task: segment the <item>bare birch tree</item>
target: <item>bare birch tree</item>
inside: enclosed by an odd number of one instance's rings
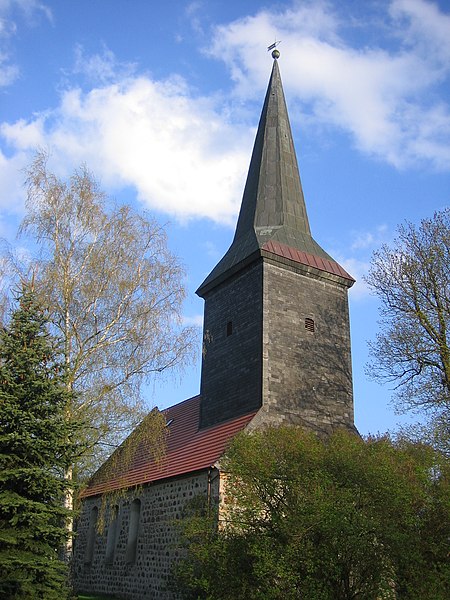
[[[450,439],[450,251],[450,208],[435,213],[432,218],[422,220],[418,227],[408,222],[398,227],[398,236],[391,246],[385,245],[373,255],[371,268],[366,280],[381,302],[380,313],[380,331],[371,346],[372,361],[368,371],[376,380],[393,382],[395,386],[395,400],[400,410],[418,410],[428,415],[433,423],[438,423],[439,427],[433,427],[435,433],[440,430],[441,441]]]
[[[28,270],[33,273],[35,291],[48,309],[55,333],[63,342],[70,387],[74,394],[74,403],[67,408],[69,419],[72,413],[86,422],[85,433],[91,452],[75,469],[85,474],[91,472],[150,410],[141,396],[142,384],[155,374],[185,366],[191,358],[196,332],[191,328],[183,327],[181,321],[182,303],[185,297],[184,271],[178,259],[168,250],[165,231],[156,221],[125,206],[111,206],[95,180],[84,166],[76,171],[67,182],[48,171],[46,152],[39,152],[26,172],[27,212],[19,233],[32,235],[37,252]]]

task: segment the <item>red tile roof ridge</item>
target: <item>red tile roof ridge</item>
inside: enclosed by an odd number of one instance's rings
[[[270,253],[286,258],[304,265],[313,267],[325,272],[342,277],[351,281],[355,281],[353,277],[342,267],[336,261],[323,258],[291,247],[275,240],[270,240],[262,246],[262,249]]]

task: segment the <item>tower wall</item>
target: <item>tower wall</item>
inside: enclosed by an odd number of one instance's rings
[[[272,424],[293,423],[326,432],[341,425],[353,428],[353,405],[350,334],[347,287],[338,282],[298,269],[264,261],[263,283],[263,409],[256,421],[263,420]]]
[[[256,410],[261,406],[262,366],[262,283],[263,265],[260,259],[210,291],[205,298],[205,306],[201,387],[201,406],[200,427],[205,427]]]
[[[347,288],[337,277],[312,272],[302,265],[281,264],[265,259],[259,260],[219,285],[208,294],[205,301],[204,342],[201,388],[201,428],[261,408],[252,426],[287,423],[301,425],[323,433],[340,426],[353,428],[353,402],[349,318]]]

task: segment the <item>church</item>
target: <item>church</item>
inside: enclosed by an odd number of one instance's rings
[[[177,600],[169,588],[172,567],[179,554],[176,523],[182,516],[185,504],[198,494],[217,505],[224,487],[219,461],[233,437],[240,431],[285,424],[299,425],[324,435],[339,427],[354,429],[348,290],[355,281],[314,239],[311,234],[278,64],[279,52],[275,49],[272,54],[274,61],[255,141],[234,238],[227,252],[196,291],[204,301],[203,351],[200,394],[164,410],[168,432],[166,453],[160,462],[151,461],[146,453],[138,448],[128,468],[105,481],[93,481],[84,492],[73,554],[73,576],[77,592],[104,594],[132,600]],[[97,526],[103,493],[122,489],[104,532],[99,533]]]

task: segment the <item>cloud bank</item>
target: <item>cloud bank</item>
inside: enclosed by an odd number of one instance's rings
[[[25,153],[35,147],[47,147],[51,149],[51,162],[60,171],[64,169],[62,163],[78,164],[85,162],[109,188],[134,187],[141,201],[153,208],[183,219],[194,216],[204,216],[220,222],[230,222],[239,205],[243,173],[247,162],[250,130],[231,126],[210,99],[190,96],[183,80],[174,78],[164,81],[153,81],[147,77],[134,77],[118,83],[97,88],[85,93],[79,88],[68,90],[62,95],[60,107],[30,121],[21,120],[12,124],[2,123],[0,132],[10,147]]]
[[[420,167],[441,170],[450,169],[450,106],[441,86],[448,85],[450,70],[450,16],[440,11],[437,5],[423,0],[395,0],[373,5],[364,18],[341,14],[338,3],[298,2],[264,11],[207,30],[196,13],[195,27],[211,41],[202,49],[212,60],[221,61],[228,67],[233,85],[231,96],[243,102],[260,98],[267,82],[270,59],[261,51],[275,35],[282,40],[282,73],[293,122],[306,117],[309,126],[327,127],[347,134],[358,151],[399,168]],[[59,97],[59,104],[28,118],[0,125],[0,184],[7,193],[8,208],[22,203],[17,169],[26,164],[37,147],[49,148],[56,171],[71,173],[73,167],[84,161],[112,191],[131,187],[143,204],[181,220],[204,217],[223,224],[232,224],[239,205],[255,127],[228,110],[230,97],[218,91],[210,97],[192,89],[184,79],[175,74],[161,81],[139,72],[138,65],[121,65],[106,47],[101,55],[86,57],[78,46],[72,77]],[[12,82],[14,65],[9,61],[3,65],[0,51],[0,81]],[[40,2],[22,2],[18,4],[42,11]],[[90,87],[80,85],[80,76],[89,77]]]
[[[207,51],[211,55],[225,61],[236,84],[237,92],[245,97],[261,89],[268,70],[260,58],[262,46],[276,34],[281,41],[283,79],[291,103],[309,113],[316,122],[337,128],[349,134],[358,150],[399,168],[426,166],[441,170],[450,170],[450,101],[442,92],[441,86],[450,82],[450,14],[441,13],[437,5],[421,0],[395,0],[383,6],[383,12],[373,14],[371,20],[365,13],[364,20],[338,13],[338,3],[296,3],[290,8],[281,11],[267,10],[216,28],[213,42]]]

